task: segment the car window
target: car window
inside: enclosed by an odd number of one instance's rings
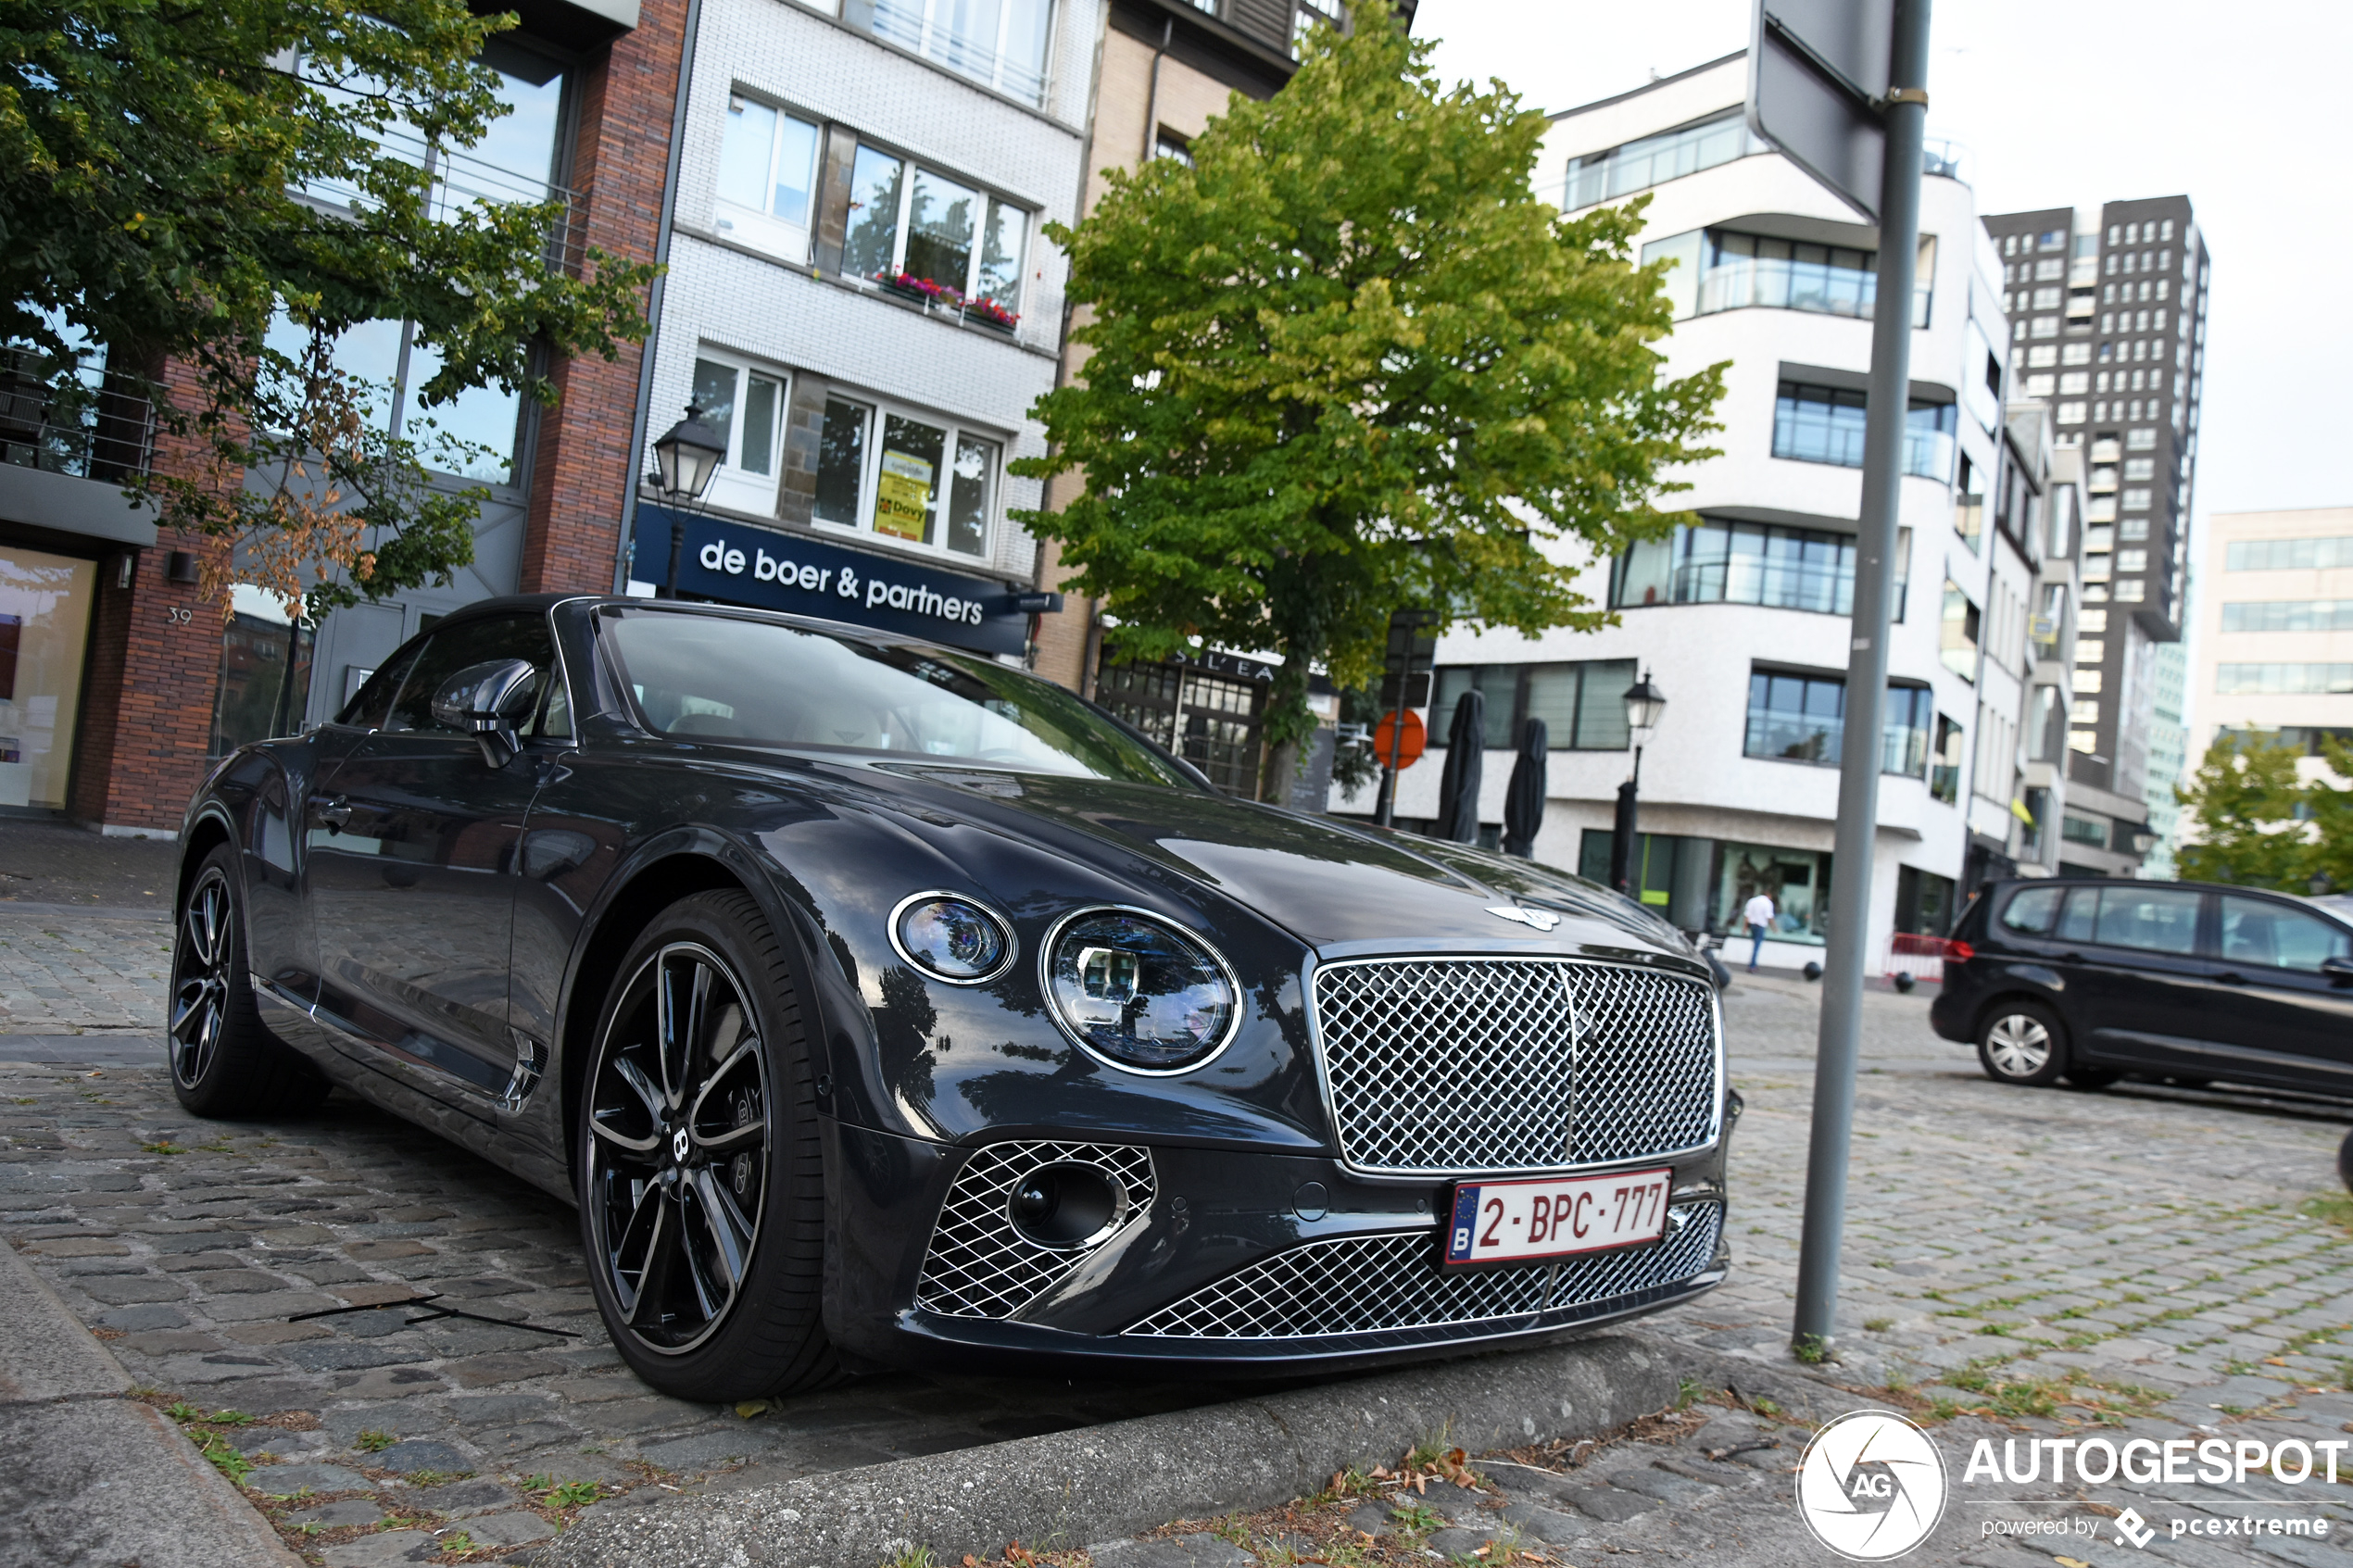
[[[2106,945],[2186,956],[2196,954],[2200,894],[2190,890],[2113,885],[2098,889],[2099,903],[2095,941]]]
[[[966,761],[1023,771],[1108,778],[1198,789],[1172,765],[1063,689],[982,657],[737,617],[648,609],[613,613],[601,622],[600,642],[648,728],[668,736],[727,740],[821,751]]]
[[[2325,959],[2353,957],[2353,933],[2319,916],[2261,899],[2224,894],[2221,901],[2221,955],[2227,961],[2318,973]]]
[[[2058,923],[2056,935],[2063,941],[2088,942],[2094,939],[2100,889],[2080,886],[2070,889],[2063,915]]]
[[[2053,926],[2066,889],[2058,886],[2024,888],[2015,893],[2005,907],[1999,922],[2004,930],[2016,934],[2040,935],[2047,934]]]
[[[422,645],[422,639],[396,651],[395,655],[374,671],[351,698],[335,720],[337,724],[372,730],[383,727],[396,694]]]
[[[432,716],[433,696],[448,679],[472,665],[497,659],[522,659],[533,663],[545,676],[554,664],[554,649],[544,615],[492,617],[437,628],[427,639],[382,727],[388,731],[447,732]]]

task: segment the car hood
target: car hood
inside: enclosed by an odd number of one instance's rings
[[[1590,882],[1537,864],[1398,833],[1214,795],[1089,779],[882,763],[872,769],[876,785],[1024,836],[1051,852],[1088,862],[1122,880],[1150,883],[1173,871],[1287,929],[1319,951],[1477,947],[1514,950],[1535,945],[1560,951],[1595,950],[1695,957],[1681,935],[1646,910]],[[1493,911],[1522,907],[1549,910],[1562,918],[1552,932]]]

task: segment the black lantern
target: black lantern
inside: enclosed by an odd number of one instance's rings
[[[686,409],[686,418],[673,426],[654,444],[659,487],[667,502],[673,507],[697,503],[703,497],[726,453],[726,435],[705,421],[698,408],[689,403]]]
[[[1665,696],[1651,681],[1646,671],[1641,679],[1622,695],[1628,720],[1638,750],[1658,724],[1667,703]]]
[[[654,444],[657,470],[654,483],[673,514],[672,536],[667,578],[662,593],[666,596],[676,596],[685,541],[684,510],[701,502],[726,454],[726,435],[703,420],[700,409],[691,402],[685,409],[686,418],[674,425]]]

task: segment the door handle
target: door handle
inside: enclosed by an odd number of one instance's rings
[[[2084,960],[2081,953],[2073,951],[2067,951],[2059,955],[2060,961],[2070,963],[2082,963]]]
[[[339,797],[318,806],[316,815],[333,830],[338,830],[349,822],[352,808],[345,798]]]
[[[2235,972],[2224,971],[2217,973],[2214,977],[2217,982],[2227,985],[2241,985],[2247,984],[2246,977]]]

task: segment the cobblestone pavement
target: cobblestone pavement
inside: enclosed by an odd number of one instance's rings
[[[2353,1109],[2131,1084],[2098,1093],[2006,1088],[1982,1077],[1970,1052],[1928,1032],[1925,994],[1869,993],[1839,1320],[1840,1362],[1820,1370],[1856,1390],[1851,1404],[1907,1411],[1935,1433],[1955,1486],[1942,1525],[1906,1562],[1994,1565],[2258,1562],[2353,1566],[2353,1447],[2338,1449],[2339,1486],[2325,1486],[2326,1450],[2308,1450],[2313,1478],[2297,1486],[2258,1473],[2216,1486],[2199,1484],[2194,1448],[2174,1482],[2050,1485],[2050,1451],[2035,1440],[2347,1443],[2353,1418],[2353,1204],[2335,1183],[2334,1152]],[[1610,1445],[1559,1476],[1491,1462],[1484,1493],[1436,1488],[1434,1531],[1399,1543],[1416,1553],[1462,1554],[1492,1540],[1580,1564],[1634,1552],[1667,1561],[1762,1567],[1837,1561],[1807,1534],[1792,1501],[1793,1471],[1808,1432],[1718,1403],[1653,1430],[1650,1441]],[[1737,1357],[1788,1365],[1818,991],[1800,983],[1745,979],[1725,1000],[1734,1081],[1748,1101],[1732,1147],[1734,1278],[1715,1295],[1644,1325]],[[1286,1520],[1270,1517],[1239,1531],[1247,1551],[1214,1535],[1096,1549],[1098,1568],[1209,1568],[1284,1562]],[[1400,1523],[1389,1507],[1330,1503],[1377,1536],[1366,1553],[1383,1562]],[[2023,1479],[1963,1477],[1980,1437]],[[2129,1507],[2157,1533],[2132,1545],[2116,1515]],[[2285,1528],[2330,1524],[2326,1537],[2270,1534],[2274,1518]],[[1776,1445],[1708,1458],[1766,1436]]]
[[[0,1235],[22,1251],[146,1385],[208,1412],[233,1407],[270,1424],[214,1425],[212,1441],[267,1462],[250,1479],[264,1494],[311,1493],[274,1511],[318,1561],[356,1565],[432,1549],[436,1528],[498,1549],[544,1535],[578,1506],[628,1507],[689,1486],[740,1486],[1126,1416],[1219,1397],[1221,1390],[886,1376],[746,1416],[659,1399],[630,1377],[603,1340],[585,1286],[573,1213],[426,1134],[338,1098],[311,1122],[266,1129],[198,1123],[180,1112],[157,1067],[81,1071],[51,1062],[0,1067]],[[1983,1080],[1969,1053],[1928,1034],[1925,995],[1869,994],[1836,1377],[1935,1423],[1958,1484],[1966,1438],[2086,1436],[2331,1440],[2352,1416],[2353,1273],[2333,1160],[2343,1109],[2142,1085],[2091,1094],[2009,1089]],[[1734,1142],[1734,1283],[1649,1325],[1737,1357],[1784,1361],[1802,1187],[1816,992],[1795,982],[1745,979],[1725,1000],[1736,1083],[1749,1101]],[[1682,1477],[1620,1446],[1592,1461],[1587,1504],[1564,1494],[1542,1505],[1577,1524],[1576,1562],[1617,1549],[1755,1563],[1818,1561],[1788,1504],[1787,1458],[1734,1464],[1737,1486]],[[1960,1486],[1944,1528],[1917,1561],[2028,1562],[1980,1528],[2033,1486]],[[2146,1513],[2242,1501],[2265,1486],[2271,1512],[2309,1515],[2320,1488],[2254,1480],[2245,1488],[2091,1486],[2090,1497]],[[2353,1564],[2334,1544],[2283,1537],[2221,1546],[2158,1537],[2147,1550],[2186,1563],[2259,1560]],[[78,919],[52,941],[105,974],[132,974],[156,927]],[[441,1318],[387,1304],[429,1292],[500,1323]],[[2139,1554],[2100,1537],[2053,1549],[2089,1563]],[[39,1024],[51,1035],[103,1016],[88,999]],[[1757,1418],[1716,1407],[1704,1446]]]
[[[156,1032],[162,1026],[172,933],[166,917],[100,919],[80,912],[35,914],[13,911],[0,902],[0,1035]]]

